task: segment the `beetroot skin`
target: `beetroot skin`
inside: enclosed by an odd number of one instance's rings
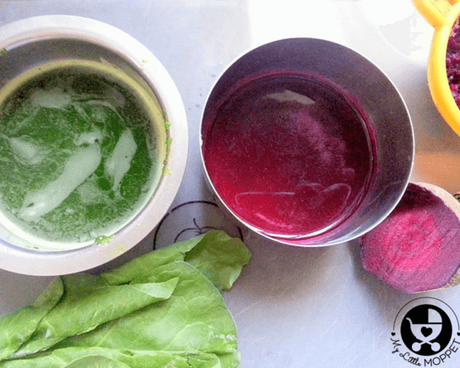
[[[373,230],[360,238],[361,256],[364,268],[377,276],[395,288],[407,293],[413,293],[437,289],[446,286],[460,267],[460,221],[456,214],[446,205],[442,199],[423,187],[410,183],[401,201],[392,213],[378,226]]]

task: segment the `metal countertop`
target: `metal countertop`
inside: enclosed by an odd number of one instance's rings
[[[205,184],[199,154],[198,130],[202,109],[207,96],[220,73],[236,58],[251,48],[276,39],[290,37],[311,37],[331,40],[352,48],[371,60],[389,76],[402,94],[411,115],[416,136],[416,156],[412,180],[436,184],[453,193],[460,189],[460,140],[438,114],[431,100],[426,79],[426,67],[433,30],[416,11],[410,0],[325,0],[321,1],[305,0],[264,1],[256,0],[48,0],[0,0],[0,25],[31,16],[50,14],[65,14],[89,17],[114,25],[139,40],[154,53],[170,73],[182,95],[188,115],[190,134],[189,160],[183,182],[169,214],[163,223],[135,248],[99,269],[112,267],[153,248],[153,243],[160,247],[182,238],[192,236],[207,226],[221,228],[236,236],[240,229],[221,214]],[[225,298],[238,326],[242,359],[241,368],[365,367],[370,368],[414,366],[396,351],[391,339],[395,320],[400,310],[408,303],[437,299],[460,315],[460,288],[405,296],[361,269],[356,243],[324,248],[298,248],[272,243],[242,229],[242,234],[253,255],[252,260]],[[0,315],[33,302],[51,278],[25,276],[0,270]],[[457,367],[460,363],[460,352],[454,351],[442,361],[438,354],[431,357],[431,365],[446,367]]]

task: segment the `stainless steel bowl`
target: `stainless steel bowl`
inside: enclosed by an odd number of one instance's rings
[[[131,78],[142,91],[158,102],[171,124],[167,134],[172,141],[167,158],[167,175],[162,176],[154,193],[148,202],[132,221],[115,233],[108,243],[97,243],[76,249],[61,251],[54,249],[36,249],[7,228],[0,226],[0,268],[13,272],[31,275],[55,275],[72,273],[96,267],[117,257],[133,247],[149,234],[160,221],[169,208],[179,188],[185,169],[188,150],[188,132],[186,114],[182,99],[171,77],[159,61],[146,47],[126,33],[110,25],[90,19],[80,17],[59,15],[28,18],[0,27],[0,91],[14,78],[38,66],[57,61],[69,59],[89,60],[97,63],[109,65],[122,74],[124,78]]]
[[[209,94],[203,113],[201,127],[201,155],[207,180],[224,210],[229,213],[241,223],[256,232],[270,239],[283,243],[302,246],[314,246],[338,244],[357,238],[378,225],[395,207],[404,193],[412,170],[414,155],[414,135],[409,113],[403,100],[397,89],[385,74],[376,66],[360,54],[339,44],[323,40],[307,38],[294,38],[275,41],[251,50],[235,60],[220,76]],[[338,224],[331,230],[315,236],[306,236],[299,234],[290,238],[267,233],[241,220],[235,212],[231,210],[217,191],[208,173],[203,154],[203,148],[212,120],[206,116],[219,104],[221,99],[241,80],[255,74],[284,69],[305,72],[322,77],[358,99],[370,121],[375,135],[376,147],[375,159],[378,163],[378,173],[354,215]]]

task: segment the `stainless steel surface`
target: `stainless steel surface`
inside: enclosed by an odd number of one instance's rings
[[[262,229],[252,228],[255,232],[270,239],[283,243],[301,246],[325,246],[339,244],[356,239],[373,228],[386,218],[399,201],[405,190],[411,174],[415,152],[415,144],[411,120],[405,104],[397,89],[384,73],[371,62],[356,52],[340,44],[325,40],[304,37],[277,40],[260,46],[247,52],[231,64],[219,78],[212,90],[206,102],[200,129],[202,141],[206,140],[213,120],[208,117],[232,87],[243,79],[255,74],[269,71],[286,69],[310,73],[324,78],[358,100],[369,121],[369,129],[372,133],[372,143],[376,148],[375,158],[376,168],[375,178],[371,183],[361,203],[350,217],[336,225],[330,230],[311,237],[305,234],[298,234],[289,237],[266,233]],[[219,199],[221,205],[246,227],[251,227],[227,206],[217,191],[205,168],[207,180]]]
[[[217,78],[234,59],[251,48],[280,38],[309,37],[329,40],[348,46],[368,58],[386,73],[398,88],[406,103],[413,122],[416,141],[416,155],[411,180],[429,182],[440,186],[452,193],[460,189],[460,139],[439,116],[432,102],[427,84],[426,67],[433,30],[413,7],[410,1],[392,0],[302,0],[269,1],[259,0],[67,0],[1,0],[0,5],[0,24],[31,16],[47,14],[64,14],[85,16],[106,22],[126,32],[141,42],[155,54],[172,76],[184,100],[188,117],[190,133],[190,152],[184,179],[170,213],[159,229],[131,250],[103,267],[111,267],[152,249],[154,239],[157,246],[163,246],[178,238],[193,235],[205,226],[222,227],[237,235],[238,231],[232,223],[217,213],[204,180],[199,153],[199,127],[201,113],[207,96]],[[417,295],[403,295],[361,269],[356,242],[322,248],[303,248],[274,243],[242,229],[243,236],[253,255],[252,260],[232,290],[224,295],[239,328],[239,340],[242,357],[241,368],[279,368],[334,367],[401,368],[414,366],[396,353],[391,340],[394,320],[403,306],[420,297],[432,297],[447,303],[460,317],[460,287]],[[0,313],[6,313],[32,302],[49,281],[50,277],[35,277],[0,271]],[[443,368],[455,368],[460,364],[460,350],[438,365]]]

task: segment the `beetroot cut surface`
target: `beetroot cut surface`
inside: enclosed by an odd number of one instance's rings
[[[407,293],[412,293],[437,289],[447,285],[456,272],[460,264],[460,221],[456,214],[436,195],[421,186],[410,183],[401,201],[392,213],[378,226],[370,232],[360,238],[361,256],[364,268],[395,288]]]

